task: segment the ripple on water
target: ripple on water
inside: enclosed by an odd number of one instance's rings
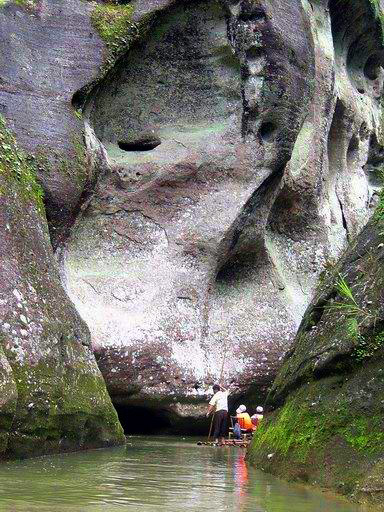
[[[187,441],[175,438],[139,438],[131,438],[127,447],[47,457],[0,465],[0,512],[119,512],[141,508],[139,512],[179,512],[184,509],[195,512],[307,512],[360,512],[364,509],[330,497],[302,486],[288,484],[248,467],[245,462],[243,449],[198,447],[193,439]]]

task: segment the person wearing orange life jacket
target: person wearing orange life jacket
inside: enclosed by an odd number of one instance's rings
[[[239,424],[241,429],[243,429],[247,431],[253,431],[255,428],[249,415],[246,411],[246,406],[244,405],[240,405],[238,409],[236,410],[237,420]]]
[[[264,410],[263,407],[259,406],[258,406],[254,415],[252,415],[251,420],[255,428],[257,428],[262,420],[264,416],[263,414]]]

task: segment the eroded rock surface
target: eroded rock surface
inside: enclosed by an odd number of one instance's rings
[[[123,406],[151,405],[185,417],[199,414],[199,402],[212,382],[223,372],[226,385],[231,382],[240,394],[255,390],[263,396],[296,332],[323,268],[334,262],[370,218],[377,202],[379,183],[375,174],[382,161],[382,145],[380,101],[383,83],[383,53],[379,3],[374,0],[290,0],[240,0],[137,0],[127,4],[37,0],[15,2],[9,0],[0,7],[0,43],[5,50],[0,58],[0,109],[18,137],[21,147],[30,153],[44,190],[51,239],[61,258],[62,279],[76,308],[90,328],[93,347],[114,402]],[[3,399],[8,421],[15,406],[15,388],[6,354],[1,375],[8,387]],[[68,301],[68,345],[79,320]],[[35,300],[48,300],[41,289]],[[99,66],[110,70],[102,80]],[[78,220],[65,247],[74,219]],[[66,302],[61,290],[54,293]],[[22,236],[37,238],[29,232]]]
[[[218,377],[225,353],[227,381],[235,374],[246,385],[252,380],[259,365],[263,365],[262,382],[282,352],[295,324],[284,306],[284,296],[273,296],[274,275],[264,236],[270,208],[277,194],[284,168],[307,110],[310,97],[310,81],[314,74],[309,32],[304,12],[296,2],[284,13],[277,7],[266,12],[244,5],[231,8],[218,2],[194,2],[172,9],[158,17],[149,37],[124,57],[91,97],[85,111],[90,133],[105,146],[110,169],[99,183],[96,193],[70,241],[64,267],[68,278],[68,292],[93,331],[93,343],[110,392],[119,398],[143,392],[167,399],[205,392],[207,383]],[[279,21],[283,16],[299,23],[300,29],[288,44],[295,59],[287,62],[280,44],[284,36]],[[152,136],[162,143],[151,149],[124,151],[118,146],[129,141],[136,145]],[[265,77],[269,65],[270,86]],[[306,78],[299,86],[302,69]],[[278,322],[272,314],[280,309]],[[262,45],[262,33],[269,45]]]
[[[263,393],[277,370],[281,356],[290,345],[324,266],[337,258],[350,239],[358,233],[373,213],[378,187],[373,171],[380,161],[380,96],[382,92],[382,32],[374,2],[300,1],[237,1],[159,2],[136,2],[136,16],[158,9],[148,34],[120,59],[102,83],[89,94],[84,110],[89,155],[95,153],[103,174],[86,211],[79,220],[66,249],[63,266],[68,293],[92,331],[92,342],[109,390],[116,403],[180,403],[204,393],[209,383],[220,377],[223,359],[225,383],[233,382],[241,393],[253,385]]]
[[[124,443],[124,436],[90,347],[89,331],[63,290],[49,240],[46,224],[34,204],[25,200],[18,184],[0,174],[1,199],[0,220],[1,231],[0,254],[0,313],[1,317],[0,336],[1,345],[0,360],[1,391],[0,406],[0,458],[23,457],[44,453],[113,445]]]
[[[90,346],[89,330],[64,292],[48,232],[42,190],[36,179],[36,160],[18,149],[14,136],[6,127],[4,119],[0,115],[0,391],[0,460],[13,457],[24,457],[61,451],[123,444],[124,436]],[[22,115],[15,104],[15,117]],[[6,87],[5,81],[1,80],[1,88]]]
[[[256,437],[249,455],[250,461],[275,474],[288,478],[297,479],[334,489],[355,499],[377,505],[377,510],[383,510],[383,424],[384,400],[383,355],[384,331],[383,261],[384,255],[383,231],[384,223],[382,198],[375,221],[370,223],[349,248],[345,256],[337,266],[329,270],[305,316],[293,346],[288,354],[273,386],[269,398],[270,403],[279,406]],[[348,287],[347,292],[341,288],[342,278]]]
[[[0,11],[0,113],[6,117],[9,127],[16,133],[19,146],[35,156],[40,180],[43,184],[51,237],[55,247],[65,238],[76,215],[84,193],[93,181],[92,170],[85,159],[82,133],[83,123],[72,102],[74,93],[96,77],[103,58],[103,43],[91,23],[91,14],[94,8],[93,3],[74,0],[57,1],[45,0],[35,0],[15,2],[11,0],[2,2]]]

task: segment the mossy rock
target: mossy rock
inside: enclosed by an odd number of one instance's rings
[[[383,242],[384,220],[376,217],[366,227],[334,268],[330,270],[320,284],[316,297],[306,313],[293,346],[287,355],[268,397],[270,403],[278,407],[256,433],[248,457],[250,461],[270,472],[288,479],[299,480],[330,488],[363,502],[378,504],[384,509],[383,495],[377,490],[381,488],[379,467],[384,456],[384,291],[384,247]]]
[[[24,199],[34,201],[40,213],[44,213],[44,205],[43,200],[44,194],[42,188],[37,180],[36,170],[31,162],[25,154],[18,148],[15,137],[12,132],[8,129],[4,118],[0,114],[0,175],[17,186],[20,192],[20,196]],[[6,190],[0,190],[0,196],[6,193]]]
[[[289,397],[284,405],[270,416],[257,430],[247,457],[250,462],[274,474],[290,480],[298,480],[334,489],[353,498],[363,487],[369,473],[384,456],[384,375],[381,375],[381,363],[377,362],[359,370],[352,376],[333,376],[304,385]]]

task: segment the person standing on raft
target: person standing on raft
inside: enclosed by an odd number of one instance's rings
[[[213,425],[213,437],[216,443],[220,445],[224,445],[224,441],[227,434],[228,405],[228,391],[216,383],[213,387],[214,395],[209,402],[208,411],[206,415],[208,417],[214,410]]]

